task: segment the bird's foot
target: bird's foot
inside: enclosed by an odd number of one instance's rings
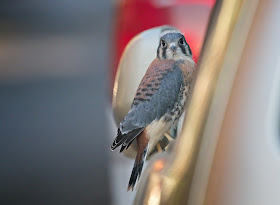
[[[164,133],[164,135],[167,139],[169,142],[174,141],[174,140],[168,133]]]
[[[158,151],[158,152],[163,151],[163,150],[159,142],[158,142],[156,146]]]

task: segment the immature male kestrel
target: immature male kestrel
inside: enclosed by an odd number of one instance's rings
[[[117,136],[111,147],[112,150],[121,145],[120,153],[129,147],[133,140],[137,139],[137,153],[127,190],[133,189],[136,182],[140,177],[146,156],[150,153],[158,142],[163,138],[164,134],[169,131],[171,127],[176,125],[184,110],[184,106],[188,97],[190,86],[192,80],[195,67],[195,63],[192,58],[192,52],[182,33],[173,27],[167,27],[161,34],[156,59],[151,63],[138,88],[130,110],[119,125]]]

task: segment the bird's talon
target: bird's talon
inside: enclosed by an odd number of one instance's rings
[[[164,134],[164,135],[167,139],[169,142],[174,140],[169,134],[165,133]]]
[[[158,151],[159,152],[163,150],[158,142],[156,146]]]

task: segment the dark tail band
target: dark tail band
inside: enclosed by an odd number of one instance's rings
[[[138,179],[139,181],[141,174],[146,157],[148,148],[148,146],[147,146],[142,154],[142,155],[139,161],[137,160],[139,159],[137,155],[137,157],[136,157],[132,172],[130,178],[129,183],[127,189],[127,191],[132,190],[133,192],[134,188],[134,187]],[[138,152],[137,154],[138,155]]]

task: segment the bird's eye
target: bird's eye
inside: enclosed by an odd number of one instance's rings
[[[161,40],[162,47],[165,47],[166,45],[165,41],[163,40]]]
[[[185,44],[184,43],[184,42],[183,38],[180,38],[179,43],[181,45]]]

